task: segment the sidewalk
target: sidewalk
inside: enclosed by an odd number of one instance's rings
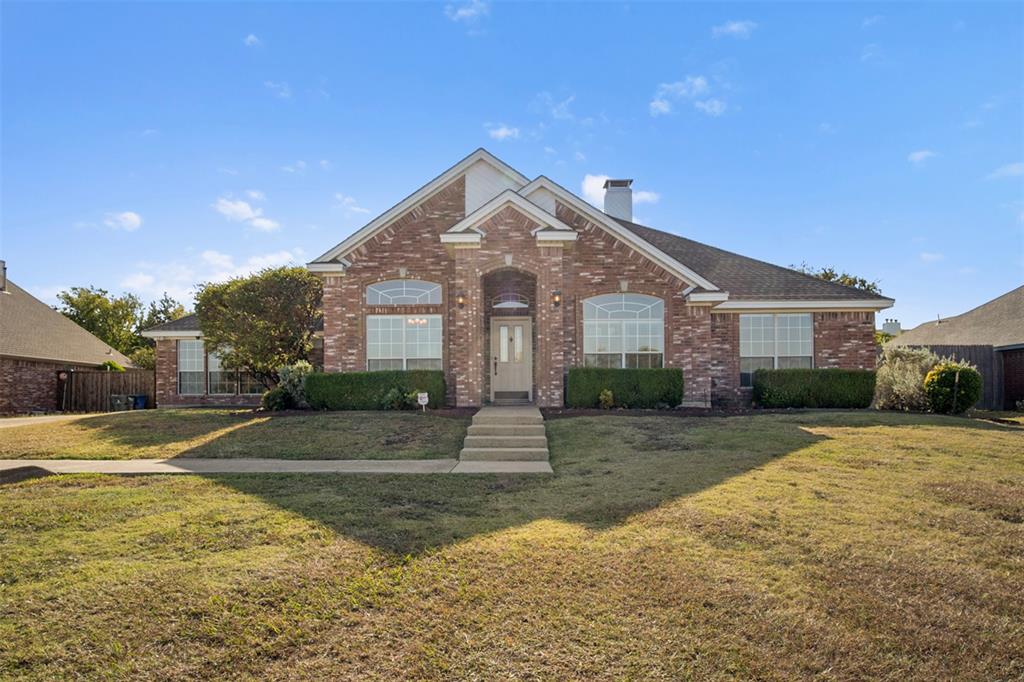
[[[403,460],[306,460],[239,458],[225,459],[203,458],[173,458],[168,459],[100,460],[70,459],[32,460],[28,459],[0,460],[0,471],[28,467],[40,468],[55,474],[79,473],[128,474],[202,474],[225,473],[318,473],[351,474],[450,474],[519,473],[553,473],[548,462],[497,461],[491,462],[460,462],[456,459]]]

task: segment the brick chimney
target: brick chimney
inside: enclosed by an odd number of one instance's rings
[[[604,202],[604,212],[610,216],[632,222],[632,179],[607,179],[604,184],[605,193]]]

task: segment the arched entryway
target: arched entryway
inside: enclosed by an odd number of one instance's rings
[[[535,276],[528,272],[511,267],[493,270],[482,277],[485,343],[484,399],[496,404],[526,404],[534,401],[536,329],[537,280]]]

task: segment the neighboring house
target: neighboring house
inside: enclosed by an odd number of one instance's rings
[[[96,369],[103,361],[112,360],[125,367],[131,366],[130,360],[107,344],[13,283],[6,279],[6,268],[0,260],[0,414],[60,410],[61,404],[59,372],[76,369]]]
[[[684,371],[686,405],[749,403],[751,372],[760,367],[874,367],[874,313],[891,306],[894,301],[633,223],[631,180],[609,180],[603,212],[545,177],[528,178],[481,148],[456,164],[312,262],[307,267],[324,278],[323,367],[330,372],[388,369],[438,368],[446,373],[449,405],[476,406],[489,402],[531,401],[541,406],[562,406],[567,370],[572,367],[678,367]],[[158,381],[165,385],[160,405],[184,400],[169,389],[198,390],[199,384],[180,373],[183,364],[198,373],[203,362],[197,325],[192,330],[157,328],[147,334],[158,340]]]
[[[951,356],[970,361],[978,367],[983,376],[983,394],[978,406],[991,409],[1013,409],[1015,402],[1024,399],[1024,285],[958,316],[925,323],[903,333],[885,345],[892,346],[928,347],[941,356]]]

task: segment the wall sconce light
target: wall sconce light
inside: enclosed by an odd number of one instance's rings
[[[561,304],[562,298],[562,294],[560,290],[556,290],[552,292],[552,301],[553,307],[558,308]]]
[[[466,299],[466,294],[463,292],[459,292],[456,296],[456,303],[459,309],[463,309],[465,307]]]

